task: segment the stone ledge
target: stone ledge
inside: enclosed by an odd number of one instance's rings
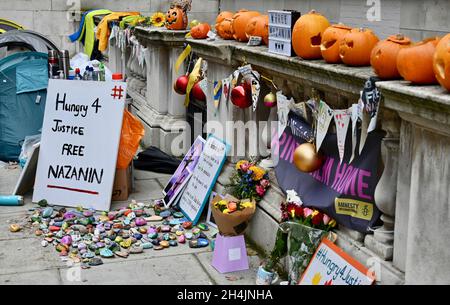
[[[179,46],[184,44],[186,40],[185,36],[189,31],[185,30],[181,31],[168,30],[164,27],[145,27],[139,26],[135,28],[135,35],[142,45],[146,45],[150,44],[163,46],[167,47],[168,46],[174,47]]]

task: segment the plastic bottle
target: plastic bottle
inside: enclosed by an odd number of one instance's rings
[[[97,80],[101,81],[105,81],[106,76],[105,75],[105,67],[103,63],[100,63],[99,68],[99,79]]]
[[[80,70],[81,69],[77,68],[75,70],[75,78],[73,79],[78,80],[83,80],[83,78],[81,74],[80,75]]]
[[[92,80],[95,81],[99,81],[99,63],[95,62],[91,65],[93,65],[92,70],[93,68],[92,73]]]
[[[93,67],[89,67],[88,72],[87,79],[88,81],[92,81],[93,79],[93,71],[94,71]]]
[[[82,79],[84,80],[88,80],[89,66],[86,66],[85,71],[84,71]]]

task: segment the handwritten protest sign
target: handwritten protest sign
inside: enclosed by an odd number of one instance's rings
[[[209,196],[226,159],[226,154],[229,149],[229,145],[212,135],[210,135],[207,140],[197,165],[192,175],[180,200],[180,208],[187,218],[188,217],[195,225],[197,222],[201,215],[203,209],[208,200]]]
[[[299,282],[300,285],[369,285],[373,284],[375,278],[373,273],[369,271],[366,267],[347,254],[333,243],[327,239],[324,239],[316,251],[308,266]]]
[[[55,80],[49,82],[39,158],[33,197],[34,203],[45,198],[49,203],[67,206],[80,206],[102,210],[108,210],[110,206],[119,143],[126,95],[126,83],[120,82],[100,82]]]

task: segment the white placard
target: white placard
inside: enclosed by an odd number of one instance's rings
[[[301,285],[372,285],[376,276],[364,266],[346,253],[329,240],[325,238],[319,246],[304,273],[299,283]]]
[[[232,248],[228,250],[228,261],[239,261],[241,258],[241,248]]]
[[[316,146],[317,152],[318,152],[325,137],[328,131],[329,126],[333,117],[333,111],[325,102],[321,101],[320,101],[318,113],[317,123],[316,134]]]
[[[208,200],[210,194],[225,161],[227,152],[229,149],[229,145],[212,135],[210,135],[207,140],[196,167],[181,197],[179,206],[184,215],[195,224],[197,223],[201,215],[203,209]]]
[[[126,82],[107,82],[56,80],[51,79],[48,86],[46,106],[42,131],[42,137],[33,197],[33,203],[45,199],[51,204],[76,207],[81,205],[86,208],[93,208],[99,210],[108,210],[110,206],[117,159],[126,93]]]
[[[337,138],[337,144],[341,163],[342,161],[344,156],[345,150],[345,145],[347,132],[350,121],[350,113],[348,109],[344,109],[346,110],[335,110],[333,111],[334,115],[334,119],[336,128]]]
[[[280,137],[283,133],[288,123],[288,115],[290,111],[291,105],[295,103],[294,102],[293,98],[289,99],[280,91],[279,90],[276,94],[277,99],[277,103],[278,125],[278,134]]]
[[[352,162],[355,156],[355,152],[357,141],[357,124],[359,116],[359,108],[358,104],[352,104],[351,111],[352,132],[352,154],[350,160],[350,162]]]

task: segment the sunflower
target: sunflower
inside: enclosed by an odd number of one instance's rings
[[[253,166],[249,168],[253,173],[252,172],[252,177],[254,181],[258,181],[262,179],[264,176],[266,172],[263,169],[256,166]]]
[[[153,25],[153,26],[160,27],[164,25],[165,21],[165,15],[163,13],[159,12],[155,13],[151,16],[151,21]]]

